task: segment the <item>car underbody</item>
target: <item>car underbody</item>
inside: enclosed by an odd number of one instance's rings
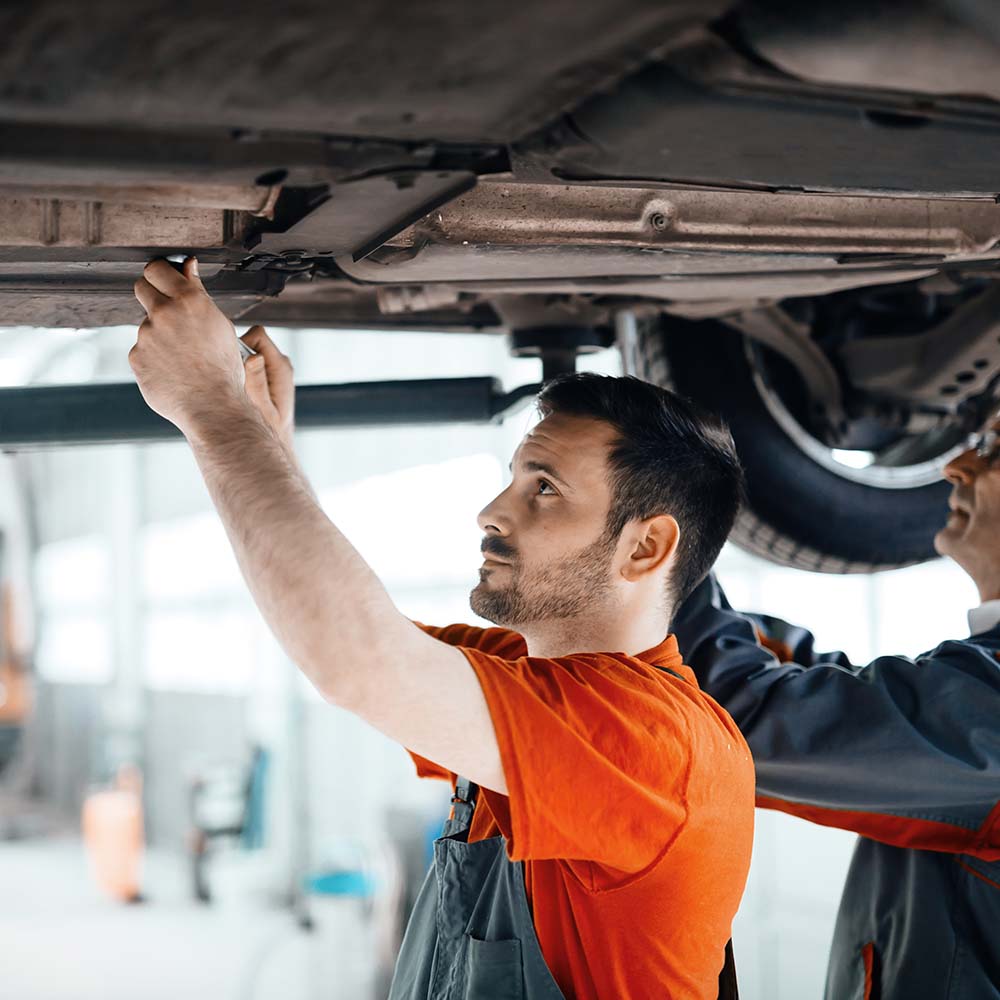
[[[541,355],[550,374],[571,365],[573,353],[619,341],[632,370],[707,402],[704,368],[720,386],[752,387],[783,438],[855,491],[836,500],[858,512],[857,496],[879,495],[881,517],[898,523],[904,495],[922,496],[909,543],[877,552],[843,543],[852,521],[816,536],[808,524],[829,517],[813,510],[800,529],[788,529],[788,512],[765,517],[783,537],[749,546],[786,562],[833,570],[875,568],[927,558],[941,466],[994,404],[1000,358],[1000,180],[1000,12],[981,0],[910,3],[683,0],[552,0],[519,8],[446,2],[336,6],[308,0],[280,9],[260,4],[105,3],[86,16],[69,0],[6,4],[0,20],[0,299],[5,325],[78,328],[138,322],[142,314],[130,291],[141,263],[153,256],[197,253],[206,285],[234,321],[329,328],[507,332],[514,351]],[[751,469],[751,509],[764,507],[776,486]],[[719,402],[740,443],[750,417]],[[733,357],[697,349],[717,336]]]

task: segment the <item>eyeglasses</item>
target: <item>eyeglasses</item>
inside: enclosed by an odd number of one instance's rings
[[[1000,413],[996,413],[987,423],[985,428],[979,432],[970,436],[968,446],[970,450],[974,450],[977,456],[992,467],[1000,462]]]

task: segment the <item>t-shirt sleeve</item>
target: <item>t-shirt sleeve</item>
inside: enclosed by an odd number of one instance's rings
[[[413,622],[424,632],[434,638],[453,646],[480,649],[495,655],[516,657],[525,654],[525,640],[517,633],[499,628],[485,629],[465,624],[454,624],[446,626],[434,626]],[[456,775],[451,771],[407,749],[415,765],[418,778],[445,780],[455,783]]]
[[[691,747],[687,720],[681,699],[671,699],[663,685],[634,666],[606,655],[585,654],[556,659],[522,658],[512,661],[471,649],[464,649],[484,691],[494,725],[508,790],[505,797],[483,790],[508,842],[508,854],[512,860],[561,859],[587,861],[628,873],[640,872],[659,858],[684,824]]]

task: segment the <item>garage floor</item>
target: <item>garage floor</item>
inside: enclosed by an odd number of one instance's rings
[[[206,908],[190,900],[187,873],[181,858],[152,853],[147,858],[145,883],[150,901],[129,907],[102,898],[89,879],[82,844],[73,837],[0,843],[0,951],[3,955],[0,997],[21,1000],[260,1000],[374,1000],[369,932],[356,900],[316,899],[312,911],[317,926],[311,934],[300,931],[288,910],[268,905],[265,898],[248,896],[244,873],[219,870],[220,902]]]

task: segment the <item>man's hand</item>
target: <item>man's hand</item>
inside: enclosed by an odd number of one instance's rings
[[[232,323],[211,300],[199,279],[196,259],[188,258],[181,273],[163,259],[151,261],[134,287],[135,295],[148,315],[139,327],[137,340],[128,357],[144,399],[153,410],[172,422],[189,437],[199,421],[217,413],[229,403],[244,407],[250,405],[244,386],[245,374]]]
[[[246,382],[245,387],[247,396],[277,436],[289,450],[293,450],[294,410],[294,382],[291,362],[276,346],[261,326],[254,326],[240,339],[258,353],[245,361]]]

